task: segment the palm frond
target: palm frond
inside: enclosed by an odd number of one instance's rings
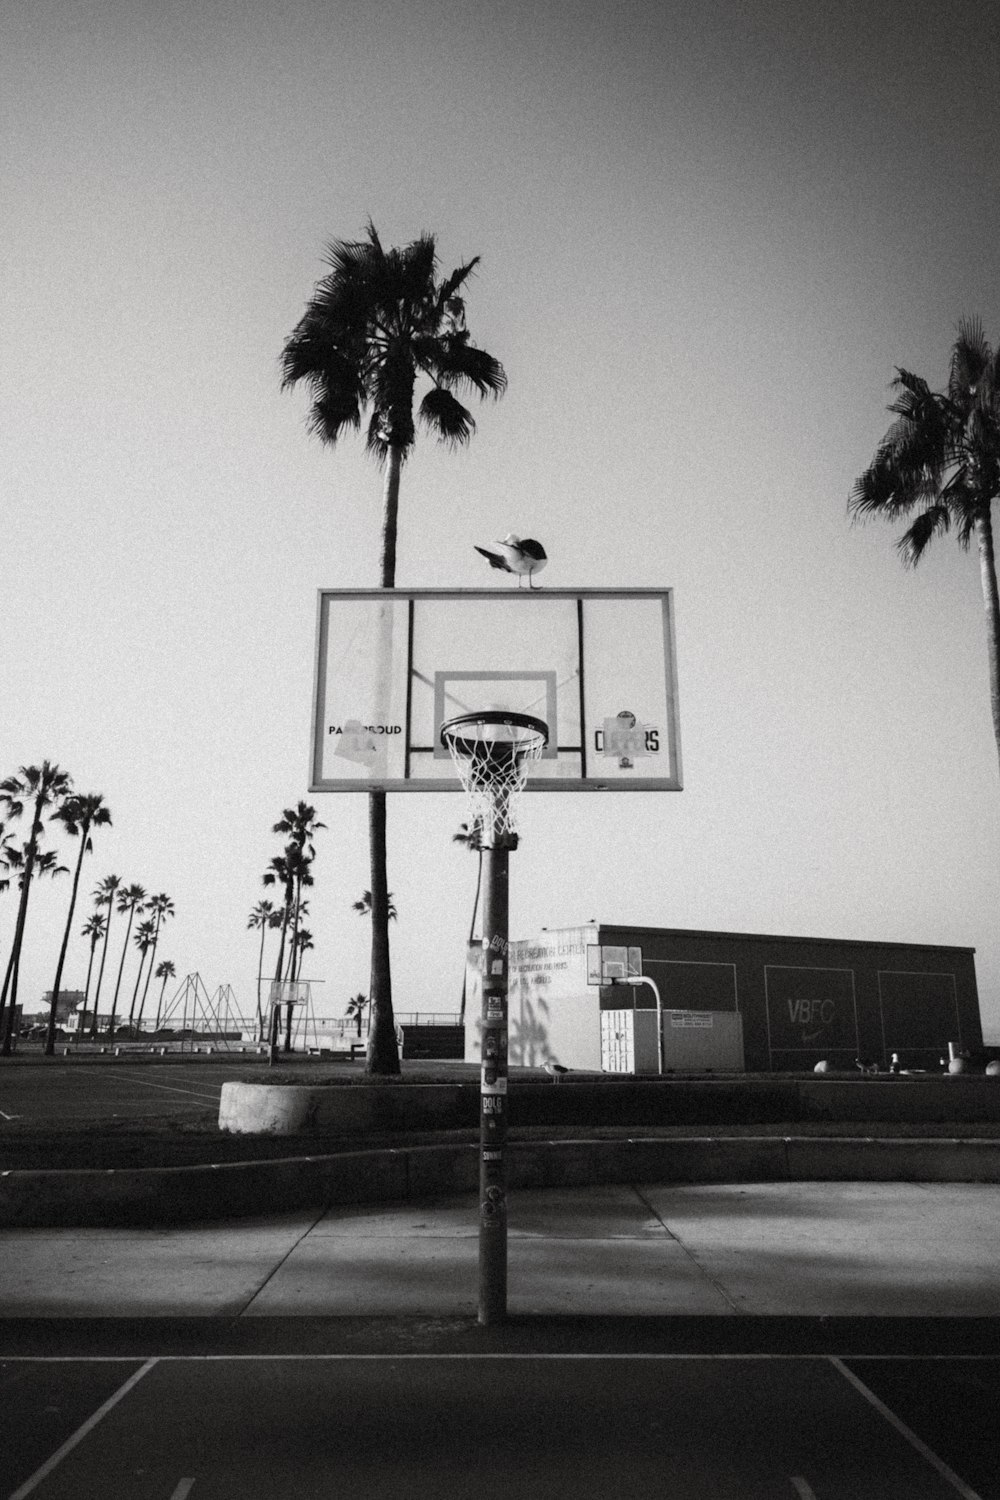
[[[992,351],[986,338],[981,319],[976,315],[959,320],[956,340],[951,353],[948,387],[948,392],[951,399],[959,404],[967,403],[988,370],[992,360]]]
[[[424,397],[420,406],[420,417],[442,440],[453,447],[468,443],[477,427],[471,413],[447,390],[435,385]]]
[[[415,354],[420,367],[440,384],[447,386],[469,385],[483,398],[491,394],[497,400],[507,388],[507,376],[502,364],[485,351],[470,343],[468,333],[463,330],[449,333],[435,338],[419,338],[414,341]]]
[[[952,517],[946,504],[937,504],[929,506],[920,513],[906,532],[896,544],[905,566],[912,568],[917,565],[926,548],[934,536],[949,532]]]

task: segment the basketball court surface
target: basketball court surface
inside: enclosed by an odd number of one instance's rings
[[[0,1447],[0,1495],[48,1500],[203,1500],[416,1494],[449,1497],[667,1496],[693,1500],[919,1500],[950,1496],[1000,1498],[995,1416],[1000,1390],[995,1230],[1000,1190],[990,1184],[780,1184],[600,1187],[512,1195],[510,1237],[510,1315],[500,1327],[475,1323],[477,1207],[474,1196],[402,1205],[380,1204],[159,1230],[10,1230],[0,1291],[0,1384],[5,1438]]]

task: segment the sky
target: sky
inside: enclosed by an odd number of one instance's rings
[[[0,777],[49,758],[113,811],[85,864],[78,932],[97,882],[111,871],[175,901],[158,954],[252,1008],[258,945],[248,926],[283,808],[307,797],[316,590],[377,584],[382,477],[353,436],[329,449],[307,434],[305,392],[281,392],[278,356],[323,271],[326,243],[359,237],[370,217],[387,245],[435,232],[443,270],[481,255],[467,300],[472,337],[505,364],[508,394],[476,409],[477,436],[458,454],[422,438],[402,477],[398,585],[468,588],[498,582],[474,550],[513,530],[544,542],[549,586],[674,588],[684,792],[641,795],[530,794],[511,871],[511,936],[587,921],[974,946],[986,1038],[1000,1042],[1000,777],[991,724],[979,564],[946,537],[912,573],[900,566],[891,525],[850,525],[846,497],[882,434],[896,365],[942,385],[958,319],[974,314],[1000,339],[1000,242],[997,235],[1000,19],[991,0],[901,5],[809,0],[590,3],[314,0],[0,0],[0,243],[4,268],[0,313]],[[466,812],[460,795],[398,794],[388,805],[396,1010],[456,1011],[475,879],[475,859],[451,840]],[[318,1010],[337,1015],[368,980],[367,925],[350,908],[369,882],[365,796],[322,795],[310,918]],[[30,1010],[51,987],[69,892],[66,876],[32,893],[19,996]],[[83,988],[87,947],[74,935],[63,985]],[[15,899],[0,897],[0,951],[10,942]]]

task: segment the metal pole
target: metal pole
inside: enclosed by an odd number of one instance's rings
[[[479,1266],[479,1324],[486,1325],[505,1320],[507,1301],[507,1221],[505,1148],[507,1125],[508,1017],[508,853],[516,844],[516,835],[496,835],[492,847],[483,848],[483,933],[484,965],[482,1011]]]

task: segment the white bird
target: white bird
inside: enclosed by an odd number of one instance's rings
[[[499,551],[495,552],[476,546],[475,550],[488,559],[491,567],[518,575],[518,587],[522,577],[527,575],[530,589],[533,585],[531,581],[533,574],[540,571],[547,564],[547,556],[543,547],[538,541],[530,538],[522,539],[513,534],[508,534],[502,541],[495,544]]]

